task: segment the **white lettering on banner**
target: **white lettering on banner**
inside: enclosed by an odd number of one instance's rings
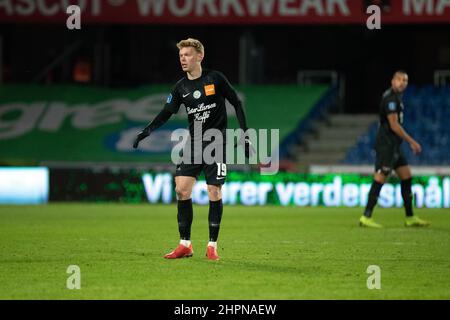
[[[67,116],[75,115],[84,111],[87,107],[84,105],[76,105],[70,107],[63,103],[56,102],[51,104],[47,109],[47,110],[42,117],[40,122],[38,126],[37,126],[40,130],[50,132],[55,132],[60,130]]]
[[[323,189],[323,184],[321,183],[312,183],[311,188],[311,204],[312,206],[316,206],[319,205],[319,200],[320,194]]]
[[[436,9],[436,14],[441,15],[443,15],[446,8],[450,8],[450,0],[442,0],[438,2]]]
[[[240,189],[241,183],[239,182],[228,182],[230,183],[226,183],[226,188],[225,185],[222,188],[222,194],[223,202],[226,203],[231,204],[235,204],[237,203],[238,195]]]
[[[396,207],[400,207],[403,206],[403,201],[401,193],[401,185],[396,185],[395,190],[395,196],[396,204],[395,202]]]
[[[432,15],[436,14],[440,15],[443,14],[445,7],[450,6],[450,0],[403,0],[403,11],[404,15],[408,16],[413,15]],[[436,7],[433,6],[436,1]]]
[[[348,0],[220,0],[132,0],[126,2],[129,9],[141,17],[185,17],[192,15],[199,17],[226,17],[233,15],[239,17],[278,16],[282,17],[305,16],[333,17],[338,16],[359,16],[359,12],[351,12]],[[22,0],[18,1],[6,0],[0,0],[0,13],[9,16],[15,15],[25,17],[32,15],[40,15],[44,17],[49,17],[64,13],[69,5],[78,5],[83,13],[96,17],[104,15],[104,18],[109,18],[108,13],[104,12],[103,7],[108,5],[107,1],[95,0],[88,1],[84,0],[75,1],[63,0],[56,1],[40,0]],[[426,16],[443,16],[450,7],[450,0],[402,0],[402,11],[394,13],[397,17]]]
[[[437,208],[441,207],[442,198],[442,194],[438,179],[435,177],[431,178],[430,179],[428,185],[426,188],[425,206],[428,208]]]
[[[321,1],[310,0],[306,0],[302,2],[302,3],[299,11],[300,15],[306,15],[308,14],[310,9],[314,9],[315,13],[320,16],[322,16],[325,14],[323,6]]]
[[[55,132],[61,129],[65,121],[69,120],[71,125],[77,129],[92,129],[103,125],[117,123],[125,119],[138,122],[146,122],[157,115],[166,96],[158,94],[147,96],[137,101],[133,101],[122,99],[116,99],[104,101],[94,105],[84,104],[79,104],[70,106],[62,102],[38,102],[30,104],[24,103],[5,104],[0,106],[0,140],[14,138],[24,135],[36,128],[43,131],[50,132]],[[1,117],[9,113],[17,113],[20,115],[12,119],[7,120]],[[186,113],[182,109],[174,118],[185,119]]]
[[[413,10],[415,15],[423,15],[426,7],[426,13],[430,15],[432,14],[433,8],[433,1],[435,0],[403,0],[403,10],[405,15],[411,15]]]
[[[170,203],[172,199],[172,176],[167,173],[165,174],[158,174],[153,177],[152,175],[148,174],[144,174],[142,178],[147,197],[148,201],[151,203],[157,203],[161,199],[163,203]]]
[[[61,11],[64,12],[67,10],[65,9],[69,7],[72,5],[78,5],[76,6],[80,7],[81,11],[85,11],[85,10],[87,7],[86,2],[88,1],[84,0],[79,0],[75,2],[77,3],[70,3],[75,1],[65,0],[61,0]],[[96,0],[98,1],[100,0]]]
[[[412,186],[412,193],[415,197],[414,196],[417,208],[422,208],[424,205],[424,189],[422,185],[416,184]]]
[[[341,205],[346,207],[365,206],[370,184],[359,184],[351,183],[343,184],[341,176],[335,176],[332,183],[282,182],[273,183],[269,182],[257,182],[249,181],[245,182],[233,181],[225,183],[222,188],[222,197],[224,204],[264,205],[268,203],[268,196],[271,191],[275,192],[281,206],[295,205],[302,207],[323,205],[328,207]],[[450,177],[443,178],[441,187],[438,177],[430,177],[427,185],[416,184],[412,186],[414,197],[415,206],[419,208],[424,206],[428,208],[450,208]],[[172,177],[169,173],[153,175],[144,173],[143,181],[149,202],[154,203],[159,202],[170,203],[173,194]],[[383,187],[378,204],[384,207],[402,207],[400,185],[385,184]],[[206,181],[199,181],[194,187],[192,195],[193,202],[199,204],[209,204]]]
[[[358,205],[359,191],[358,185],[351,183],[344,185],[342,192],[342,204],[347,207],[354,207]]]
[[[298,8],[293,6],[298,2],[294,0],[279,0],[279,4],[278,8],[280,16],[294,16],[298,15],[305,16],[313,14],[320,16],[335,16],[337,13],[334,8],[338,8],[340,14],[348,17],[351,13],[346,0],[328,0],[324,1],[320,0],[301,0]]]
[[[57,4],[55,3],[52,4],[54,5],[48,6],[47,5],[45,0],[38,0],[37,3],[38,8],[41,13],[45,16],[49,16],[54,15],[58,12],[59,9]]]
[[[165,2],[165,0],[137,0],[138,10],[140,15],[143,16],[148,16],[150,12],[153,16],[161,16],[163,13]]]
[[[277,183],[276,185],[276,189],[278,196],[281,205],[285,206],[290,204],[292,196],[294,189],[294,183],[286,183],[288,184],[282,183]]]
[[[38,103],[40,102],[27,105],[20,103],[16,103],[4,105],[0,106],[0,139],[9,139],[17,137],[27,133],[33,129],[41,114],[45,108],[45,103]],[[6,121],[2,120],[2,116],[14,112],[19,112],[21,116],[15,119]]]
[[[340,206],[341,204],[342,177],[336,177],[333,182],[332,184],[326,184],[324,188],[323,195],[323,201],[326,206]]]
[[[107,101],[99,104],[94,107],[84,108],[75,114],[72,121],[73,126],[80,129],[91,129],[101,125],[112,124],[122,121],[123,113],[128,104],[123,100],[117,100],[112,103]]]
[[[253,182],[246,182],[242,184],[241,191],[241,201],[243,205],[251,206],[256,204],[257,202],[257,184]]]
[[[92,2],[92,15],[97,16],[101,14],[101,4],[100,0],[95,0],[93,1]]]
[[[368,198],[368,194],[370,190],[371,186],[371,184],[362,184],[360,187],[360,202],[359,202],[361,206],[366,206],[367,204]]]
[[[0,11],[3,10],[5,11],[7,15],[12,15],[13,13],[13,8],[11,2],[11,0],[0,0]]]
[[[292,7],[292,2],[296,0],[279,0],[279,14],[282,16],[293,16],[298,15],[298,11],[297,9]]]
[[[208,15],[213,16],[217,16],[219,15],[219,11],[216,5],[215,0],[197,0],[195,3],[195,14],[198,16],[203,16],[205,13],[205,8]]]
[[[275,0],[247,0],[247,9],[250,16],[257,16],[261,14],[261,9],[264,16],[270,16],[273,14],[274,10]]]
[[[338,7],[341,14],[345,16],[350,16],[351,14],[351,12],[348,6],[347,1],[348,0],[330,0],[328,1],[327,2],[327,12],[329,16],[333,16],[336,15],[335,8],[336,7]]]
[[[450,178],[444,178],[443,183],[443,207],[445,208],[449,208],[450,206]]]
[[[205,181],[198,181],[194,186],[192,192],[192,201],[197,204],[204,205],[205,205],[209,203],[208,191],[207,190],[207,185]]]
[[[379,198],[378,203],[381,207],[393,207],[395,203],[394,194],[394,186],[391,184],[387,183],[385,184],[384,184],[381,190]]]
[[[20,15],[27,16],[33,14],[36,9],[36,5],[34,0],[22,0],[22,3],[17,4],[15,7],[15,11]]]
[[[0,11],[4,10],[7,15],[11,15],[16,14],[20,16],[29,16],[37,13],[45,17],[55,16],[60,13],[66,13],[67,8],[72,5],[76,5],[83,11],[88,8],[88,1],[86,0],[71,1],[67,0],[52,1],[44,0],[22,0],[18,1],[6,0],[0,0]],[[101,0],[91,0],[90,12],[92,15],[96,16],[101,13]]]
[[[304,183],[297,183],[295,187],[294,198],[294,204],[298,206],[305,206],[309,205],[310,191],[308,184]]]
[[[224,15],[230,15],[230,11],[231,7],[236,16],[244,16],[245,14],[244,10],[242,6],[239,1],[240,0],[223,0],[220,2],[221,8],[221,13]]]
[[[168,8],[170,12],[172,12],[174,16],[179,17],[183,17],[189,15],[193,8],[193,0],[185,0],[182,5],[180,7],[177,0],[169,0],[168,4]]]

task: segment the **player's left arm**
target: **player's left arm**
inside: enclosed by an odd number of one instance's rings
[[[398,121],[398,117],[397,113],[390,112],[387,116],[387,117],[391,130],[397,135],[401,138],[409,143],[411,148],[415,154],[421,153],[422,149],[421,145],[410,136]]]
[[[228,80],[221,72],[217,72],[219,79],[219,88],[224,97],[233,105],[240,127],[244,132],[248,129],[247,125],[246,116],[243,108],[242,103],[236,92],[236,91]]]
[[[257,153],[253,146],[248,136],[245,136],[245,132],[248,130],[245,112],[242,106],[242,102],[237,95],[236,91],[225,76],[221,73],[217,72],[219,79],[219,84],[220,90],[224,97],[233,105],[240,127],[244,132],[244,134],[239,142],[239,143],[243,145],[244,151],[245,156],[248,158]]]

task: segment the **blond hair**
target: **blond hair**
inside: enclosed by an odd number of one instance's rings
[[[197,52],[202,54],[204,57],[204,47],[202,43],[199,40],[191,38],[187,38],[189,39],[182,40],[179,42],[177,44],[178,49],[181,49],[185,47],[193,47]]]

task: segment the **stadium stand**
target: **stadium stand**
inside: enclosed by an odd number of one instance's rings
[[[406,92],[404,97],[405,111],[404,115],[405,119],[404,126],[407,131],[422,145],[423,150],[422,154],[414,157],[408,145],[402,144],[403,151],[409,162],[414,165],[446,165],[450,164],[450,127],[447,122],[450,117],[450,86],[438,88],[431,86],[427,86],[420,88],[410,86]],[[365,133],[359,136],[356,143],[349,149],[343,162],[349,164],[368,164],[374,162],[375,154],[373,148],[378,125],[378,121],[373,121]]]

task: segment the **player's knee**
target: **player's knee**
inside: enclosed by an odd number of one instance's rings
[[[213,201],[217,201],[221,199],[222,194],[221,193],[221,188],[222,187],[213,185],[209,185],[207,186],[208,192],[209,200]]]
[[[177,186],[176,185],[175,190],[177,197],[178,200],[187,200],[191,198],[191,189],[183,186]]]
[[[385,180],[386,179],[387,179],[390,175],[392,171],[393,170],[389,167],[384,166],[380,168],[377,173],[379,173],[383,175]]]

